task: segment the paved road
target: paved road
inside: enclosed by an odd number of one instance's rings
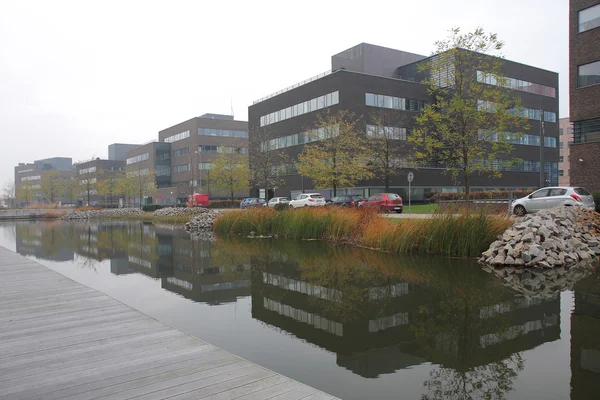
[[[117,399],[246,399],[301,399],[310,400],[335,398],[322,392],[252,363],[194,337],[185,334],[139,312],[96,290],[89,288],[22,256],[0,246],[0,399],[40,398],[45,400],[58,399],[78,400],[102,398]]]

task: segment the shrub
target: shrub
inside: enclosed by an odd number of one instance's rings
[[[290,206],[287,204],[281,203],[279,203],[275,205],[274,208],[276,211],[281,211],[289,209]]]
[[[209,208],[216,209],[214,208],[221,209],[239,208],[240,202],[242,200],[216,200],[212,201],[212,199],[209,203]]]
[[[154,212],[154,211],[167,207],[171,207],[167,205],[150,204],[152,205],[146,205],[142,206],[142,210],[145,212]]]
[[[512,192],[512,198],[515,199],[527,196],[532,191],[523,190],[507,191],[496,190],[494,191],[486,191],[470,192],[470,199],[509,199]],[[448,201],[465,200],[465,193],[437,193],[430,198],[432,202],[444,201]]]
[[[397,223],[382,217],[372,210],[364,210],[315,207],[296,209],[288,209],[278,212],[272,209],[264,208],[227,212],[220,215],[214,223],[214,231],[221,233],[234,233],[246,235],[253,231],[257,235],[266,235],[275,234],[292,239],[316,239],[350,243],[397,253],[408,253],[415,252],[476,257],[489,246],[511,223],[509,219],[489,213],[485,210],[467,210],[449,213],[439,213],[430,219],[415,220],[407,219]]]
[[[600,191],[597,191],[592,193],[596,205],[596,209],[594,209],[598,212],[600,212]]]

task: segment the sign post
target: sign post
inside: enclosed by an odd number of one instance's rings
[[[414,178],[414,176],[413,172],[408,172],[407,178],[408,180],[409,186],[408,191],[409,209],[408,211],[410,214],[411,210],[411,184]]]

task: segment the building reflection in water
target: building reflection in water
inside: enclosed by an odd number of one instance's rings
[[[412,258],[310,242],[220,239],[215,242],[192,240],[185,231],[142,223],[45,224],[17,224],[17,252],[55,261],[67,261],[81,257],[91,268],[97,261],[110,260],[110,271],[116,275],[137,273],[159,280],[163,288],[194,301],[215,305],[236,301],[239,297],[251,296],[251,316],[276,330],[282,331],[334,353],[338,365],[365,378],[374,378],[416,365],[431,363],[430,379],[424,384],[428,391],[426,398],[461,397],[487,397],[489,389],[508,393],[523,364],[521,353],[560,338],[560,298],[529,299],[512,290],[468,260],[433,257]],[[572,398],[587,398],[600,392],[600,283],[594,275],[579,282],[575,288],[575,309],[571,317],[571,340]]]
[[[575,307],[571,315],[571,399],[591,399],[600,397],[600,280],[598,275],[594,274],[578,282],[574,288]]]

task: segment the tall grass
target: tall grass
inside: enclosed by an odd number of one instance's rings
[[[511,223],[508,218],[490,213],[485,210],[463,211],[456,213],[437,213],[430,219],[407,219],[397,223],[381,217],[376,212],[350,209],[312,207],[302,209],[278,211],[270,209],[254,209],[228,212],[220,215],[215,221],[214,230],[219,233],[249,235],[252,231],[257,235],[267,235],[276,234],[283,237],[298,239],[314,239],[348,243],[382,250],[395,253],[424,253],[478,257]]]

